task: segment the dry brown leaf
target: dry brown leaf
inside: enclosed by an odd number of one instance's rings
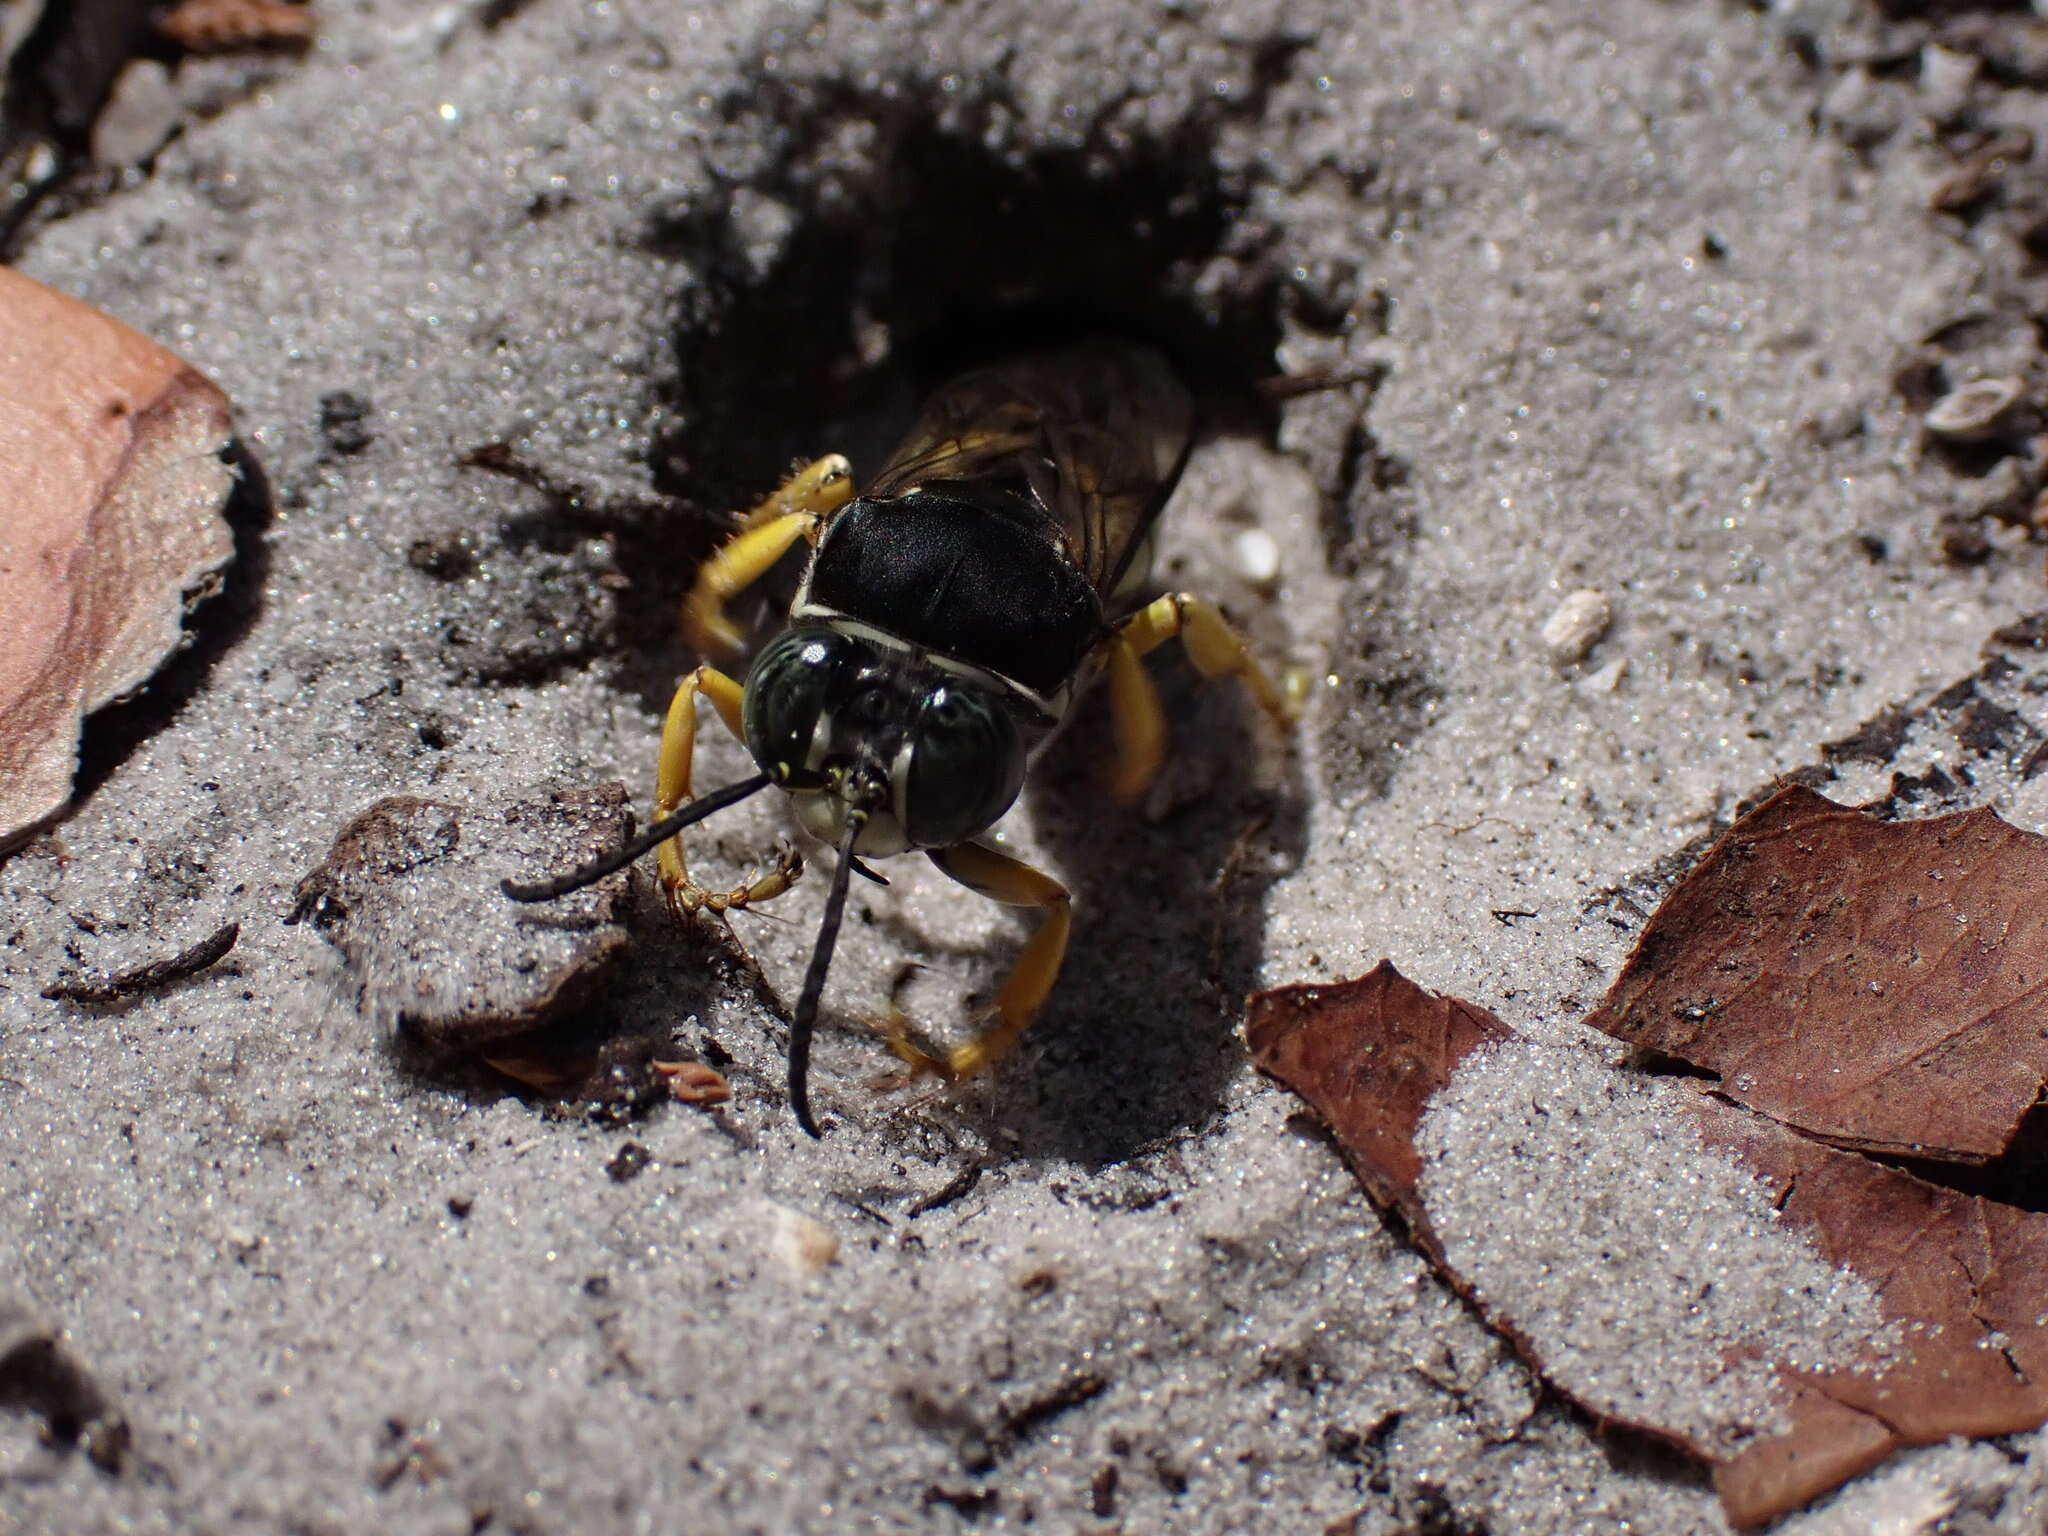
[[[1885,822],[1791,785],[1735,825],[1658,908],[1608,995],[1587,1022],[1609,1034],[1716,1074],[1725,1096],[1836,1145],[1973,1163],[2000,1155],[2048,1079],[2048,839],[2015,828],[1987,808],[1911,822]]]
[[[1793,1509],[1907,1445],[2026,1429],[2048,1419],[2048,1327],[2037,1287],[2048,1266],[2048,1218],[1957,1194],[1856,1155],[1818,1144],[1701,1091],[1685,1110],[1704,1140],[1732,1152],[1769,1186],[1786,1228],[1805,1235],[1826,1262],[1852,1271],[1870,1287],[1891,1330],[1878,1368],[1802,1372],[1777,1366],[1778,1401],[1750,1404],[1736,1417],[1753,1430],[1737,1452],[1722,1455],[1700,1435],[1643,1416],[1635,1402],[1602,1398],[1577,1381],[1550,1376],[1544,1360],[1561,1342],[1531,1333],[1495,1299],[1476,1299],[1484,1314],[1557,1389],[1594,1416],[1671,1441],[1715,1463],[1716,1485],[1731,1520],[1748,1527]],[[1477,1049],[1517,1038],[1483,1008],[1426,992],[1384,964],[1350,983],[1281,989],[1254,997],[1246,1029],[1257,1064],[1306,1099],[1330,1125],[1370,1196],[1401,1217],[1419,1246],[1456,1289],[1470,1295],[1465,1279],[1450,1269],[1423,1197],[1416,1137],[1427,1102]],[[1584,1260],[1596,1283],[1608,1280],[1603,1256],[1588,1252]]]
[[[232,556],[232,535],[220,512],[233,477],[220,455],[232,436],[226,399],[212,383],[169,352],[111,318],[8,269],[0,268],[0,466],[5,466],[6,515],[0,522],[0,848],[64,808],[69,798],[82,716],[141,686],[180,640],[185,607]]]
[[[1876,1292],[1885,1318],[1902,1324],[1896,1356],[1882,1373],[1784,1374],[1792,1399],[1792,1434],[1759,1442],[1716,1470],[1716,1484],[1732,1519],[1749,1526],[1796,1507],[1905,1446],[1937,1443],[1953,1435],[1984,1436],[2024,1431],[2048,1421],[2048,1325],[2041,1286],[2048,1273],[2048,1217],[1948,1190],[1863,1157],[1820,1144],[1704,1094],[1695,1102],[1698,1127],[1708,1142],[1728,1148],[1769,1185],[1788,1227],[1806,1233],[1826,1261],[1860,1275]]]
[[[1246,1033],[1257,1066],[1306,1098],[1338,1135],[1353,1169],[1377,1205],[1398,1210],[1431,1257],[1440,1257],[1419,1203],[1418,1180],[1421,1164],[1413,1139],[1428,1100],[1446,1084],[1458,1064],[1479,1044],[1512,1038],[1512,1032],[1484,1008],[1423,990],[1384,960],[1367,975],[1344,983],[1290,986],[1261,993],[1252,998]]]

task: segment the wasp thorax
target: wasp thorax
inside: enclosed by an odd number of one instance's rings
[[[761,651],[746,680],[743,708],[746,741],[759,766],[792,795],[809,830],[827,841],[839,841],[849,810],[858,809],[866,821],[856,851],[878,856],[912,847],[942,847],[970,839],[1003,815],[1021,788],[1026,752],[1017,724],[991,688],[936,664],[920,653],[884,645],[822,624],[792,628]]]

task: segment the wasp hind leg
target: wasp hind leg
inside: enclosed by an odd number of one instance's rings
[[[693,796],[692,776],[697,720],[696,701],[700,695],[709,699],[722,722],[736,738],[744,739],[741,716],[742,688],[733,678],[709,666],[699,666],[678,687],[668,711],[658,756],[655,819],[669,815]],[[790,888],[802,872],[802,858],[793,852],[784,852],[775,868],[724,891],[711,891],[689,878],[679,834],[658,846],[658,878],[667,906],[679,917],[704,909],[719,913],[745,908],[769,900]]]
[[[1300,690],[1276,684],[1253,658],[1246,642],[1211,602],[1178,592],[1159,598],[1124,621],[1106,642],[1111,709],[1117,753],[1110,784],[1112,794],[1121,801],[1135,800],[1151,785],[1164,759],[1167,722],[1154,684],[1140,658],[1177,636],[1196,669],[1205,678],[1235,676],[1278,728],[1289,728],[1300,711]]]
[[[1066,888],[1050,876],[1014,858],[977,844],[966,843],[927,852],[933,863],[952,879],[985,897],[1010,906],[1037,908],[1044,918],[1027,942],[996,998],[990,1027],[961,1044],[932,1050],[912,1039],[900,1015],[893,1014],[888,1030],[890,1048],[915,1071],[955,1079],[981,1071],[1012,1049],[1041,1008],[1061,969],[1071,928],[1071,897]]]
[[[715,550],[704,563],[682,609],[680,620],[685,639],[700,656],[733,657],[743,650],[743,638],[723,611],[728,600],[766,575],[801,536],[815,541],[825,520],[852,496],[851,467],[845,458],[834,453],[801,468],[745,516],[740,532]]]

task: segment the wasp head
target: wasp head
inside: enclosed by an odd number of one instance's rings
[[[841,844],[852,813],[861,824],[852,847],[857,854],[876,856],[961,843],[987,828],[1010,806],[1023,783],[1026,751],[1018,726],[992,689],[915,651],[902,650],[826,625],[804,625],[786,632],[762,651],[748,674],[742,708],[747,745],[762,771],[791,795],[808,829],[824,841]]]

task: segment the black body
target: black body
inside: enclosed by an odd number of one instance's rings
[[[807,604],[875,626],[915,646],[1008,678],[1037,694],[1050,695],[1071,679],[1106,631],[1102,598],[1066,550],[1060,525],[1034,498],[997,486],[937,482],[888,500],[855,499],[833,518],[815,553],[806,594]]]

